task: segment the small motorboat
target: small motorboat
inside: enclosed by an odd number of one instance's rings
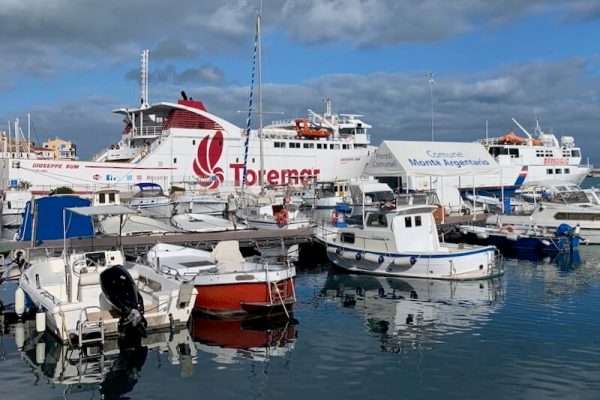
[[[553,230],[542,227],[530,226],[516,226],[508,224],[484,227],[479,226],[465,225],[458,226],[457,229],[461,234],[464,242],[483,245],[493,245],[504,252],[512,252],[518,250],[524,250],[545,253],[556,253],[574,251],[578,249],[581,239],[578,226],[572,227],[567,224],[560,224],[557,229]]]
[[[152,247],[146,256],[146,263],[160,273],[172,278],[192,283],[198,291],[194,308],[205,313],[223,316],[232,315],[263,314],[285,314],[289,317],[296,299],[294,285],[295,267],[284,263],[253,262],[245,260],[242,255],[237,241],[222,241],[217,244],[212,252],[193,248],[163,243],[159,243]]]
[[[64,343],[83,345],[94,342],[102,342],[105,337],[130,335],[144,337],[147,331],[185,325],[189,319],[197,293],[193,286],[173,280],[145,265],[126,263],[122,251],[118,250],[76,252],[57,257],[44,257],[32,259],[25,263],[15,296],[15,309],[18,315],[25,312],[25,295],[30,299],[40,314],[45,312],[45,318],[40,318],[38,330],[48,330]]]
[[[352,272],[404,277],[458,280],[481,279],[503,274],[502,266],[496,263],[496,248],[492,246],[473,246],[461,244],[440,243],[433,213],[438,207],[430,205],[414,205],[367,213],[361,225],[341,227],[319,226],[316,231],[316,238],[326,246],[328,258],[337,266]]]

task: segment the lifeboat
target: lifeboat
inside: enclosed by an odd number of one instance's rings
[[[498,143],[501,144],[524,144],[526,141],[526,139],[518,136],[513,132],[512,131],[507,134],[502,136],[498,139]]]
[[[300,137],[313,138],[325,138],[330,136],[331,132],[326,129],[315,129],[311,128],[309,121],[305,119],[300,118],[295,120],[295,129]]]

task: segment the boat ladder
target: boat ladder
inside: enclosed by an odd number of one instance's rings
[[[288,319],[290,319],[290,315],[283,297],[282,292],[287,295],[288,291],[288,287],[289,283],[287,279],[286,281],[282,282],[269,282],[270,286],[269,295],[270,293],[270,303],[273,304],[279,303],[281,304],[286,315]],[[295,291],[292,285],[293,297],[295,301]],[[273,293],[277,294],[274,299]]]
[[[92,343],[96,343],[103,346],[105,341],[105,327],[103,319],[93,320],[90,321],[87,317],[87,309],[81,310],[79,322],[78,327],[78,341],[79,347],[83,347]],[[85,312],[85,320],[83,316]]]
[[[100,347],[96,353],[91,352],[92,346],[84,348],[81,348],[79,354],[77,368],[79,381],[80,385],[84,382],[94,382],[99,383],[103,382],[107,371],[107,369],[103,347]]]

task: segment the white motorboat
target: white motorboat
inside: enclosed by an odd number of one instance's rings
[[[2,199],[1,216],[2,214],[2,227],[7,228],[17,228],[23,223],[23,215],[28,201],[32,200],[32,192],[26,189],[19,189],[12,187],[1,193]]]
[[[492,246],[472,246],[461,244],[440,243],[434,218],[432,213],[438,207],[432,206],[405,206],[388,211],[368,212],[362,225],[341,227],[319,226],[316,231],[316,238],[326,246],[329,259],[338,267],[354,272],[404,277],[459,280],[480,279],[503,274],[502,266],[496,263],[496,248]]]
[[[206,214],[184,213],[174,215],[171,219],[171,223],[177,228],[182,231],[191,232],[219,232],[231,230],[235,230],[248,229],[243,223],[235,221],[235,222],[222,217]]]
[[[237,219],[246,225],[251,229],[280,230],[284,229],[288,230],[306,228],[313,225],[312,221],[306,216],[295,206],[291,204],[260,204],[243,206],[239,207],[236,213]]]
[[[15,304],[23,304],[24,292],[40,312],[45,312],[45,327],[64,343],[77,343],[82,346],[86,341],[121,334],[138,334],[143,337],[146,331],[185,325],[192,311],[197,292],[194,288],[171,279],[147,266],[136,264],[126,263],[122,252],[117,250],[72,253],[65,256],[34,258],[25,265],[16,294]]]
[[[318,181],[303,190],[304,205],[316,208],[333,208],[337,205],[342,204],[352,205],[352,199],[348,185],[349,181]]]
[[[184,193],[177,196],[174,200],[174,212],[177,214],[189,213],[196,214],[223,215],[227,207],[228,202],[227,199],[222,197],[220,193],[205,194],[189,193]]]
[[[537,227],[555,230],[562,224],[567,224],[573,227],[579,225],[579,235],[586,244],[600,244],[600,207],[594,199],[590,199],[589,194],[578,186],[571,184],[557,184],[547,188],[546,200],[539,203],[528,213],[515,214],[489,217],[486,221],[487,225],[511,227]]]
[[[15,296],[15,309],[18,315],[25,313],[25,294],[29,298],[40,314],[45,312],[45,318],[40,318],[40,330],[48,330],[64,343],[77,343],[81,346],[88,342],[103,341],[105,337],[113,335],[145,336],[147,331],[186,324],[193,308],[197,292],[192,285],[174,280],[145,265],[126,263],[122,250],[111,250],[68,253],[66,239],[63,254],[58,257],[41,257],[29,259],[24,266]],[[119,211],[119,206],[111,205],[103,207],[81,207],[65,209],[63,213],[63,226],[68,227],[68,213],[87,216],[105,214],[108,208],[112,214],[126,214],[132,211],[124,207]]]
[[[195,304],[195,308],[209,314],[224,315],[268,314],[283,313],[289,315],[296,300],[294,287],[295,267],[287,264],[270,264],[266,262],[253,262],[245,260],[241,255],[238,241],[221,241],[212,252],[182,246],[160,243],[152,247],[146,257],[147,264],[166,276],[193,283],[198,290]]]
[[[132,208],[140,210],[144,216],[159,218],[170,218],[173,213],[173,205],[170,198],[164,194],[161,186],[157,184],[149,182],[150,183],[140,183],[132,185],[132,196],[129,203]]]

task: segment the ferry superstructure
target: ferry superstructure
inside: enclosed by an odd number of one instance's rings
[[[182,99],[175,102],[161,102],[149,105],[143,101],[140,107],[119,109],[114,111],[124,117],[125,127],[120,141],[95,155],[91,161],[74,161],[41,159],[29,152],[3,153],[0,162],[1,181],[2,187],[28,186],[33,193],[45,193],[58,186],[67,186],[81,192],[90,192],[108,185],[120,189],[129,189],[133,184],[150,181],[160,184],[166,191],[173,183],[187,182],[209,191],[228,191],[240,186],[243,180],[246,134],[245,130],[207,111],[202,102],[190,99],[182,92]],[[321,119],[323,127],[330,134],[317,136],[305,135],[290,125],[266,126],[262,131],[264,158],[264,183],[268,185],[302,184],[311,180],[329,180],[348,179],[359,176],[376,147],[370,145],[370,137],[367,133],[369,126],[354,115],[338,116],[331,113],[330,103]],[[246,187],[259,186],[260,144],[258,131],[251,129],[248,147]]]

